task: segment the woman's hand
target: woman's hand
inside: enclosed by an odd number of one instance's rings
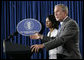
[[[42,36],[38,33],[33,34],[35,35],[30,35],[30,39],[40,39],[41,37]]]

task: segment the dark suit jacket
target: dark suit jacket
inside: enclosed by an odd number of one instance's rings
[[[77,23],[75,22],[77,21],[72,20],[72,19],[68,17],[64,20],[59,32],[58,32],[56,37],[55,38],[51,38],[46,36],[43,36],[43,38],[42,42],[45,42],[44,45],[46,49],[47,50],[48,50],[61,46],[64,48],[60,51],[63,51],[59,53],[64,55],[68,56],[63,59],[80,59],[81,55],[80,56],[79,45],[79,28]]]

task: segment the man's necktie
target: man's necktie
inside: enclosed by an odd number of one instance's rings
[[[60,33],[61,24],[59,24],[59,28],[58,30]]]

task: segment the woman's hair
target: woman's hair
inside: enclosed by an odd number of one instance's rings
[[[59,21],[57,21],[54,15],[50,15],[46,18],[50,19],[48,20],[51,21],[52,25],[52,28],[54,28],[58,29],[59,25]]]

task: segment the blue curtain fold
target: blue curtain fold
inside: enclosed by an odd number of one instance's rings
[[[2,47],[3,43],[2,43],[4,38],[5,40],[6,38],[7,37],[11,34],[16,31],[17,24],[22,20],[25,19],[29,18],[33,18],[41,22],[42,26],[42,32],[40,32],[44,35],[47,35],[48,30],[45,26],[45,20],[48,15],[53,14],[54,14],[54,5],[59,4],[64,4],[68,6],[69,12],[69,16],[77,22],[79,26],[80,32],[80,38],[79,40],[80,44],[79,42],[80,46],[80,50],[82,57],[83,55],[83,42],[82,44],[83,40],[83,32],[82,34],[83,30],[82,31],[83,27],[83,1],[2,1],[1,4],[1,58],[5,58],[3,52],[3,45]],[[39,40],[33,40],[28,37],[23,36],[19,34],[15,37],[13,37],[14,40],[12,41],[12,39],[9,40],[11,41],[14,43],[16,43],[21,44],[26,46],[30,46],[34,44],[41,44],[41,41]],[[45,50],[44,48],[42,53],[34,53],[31,57],[31,59],[46,59],[47,57],[46,48]]]

